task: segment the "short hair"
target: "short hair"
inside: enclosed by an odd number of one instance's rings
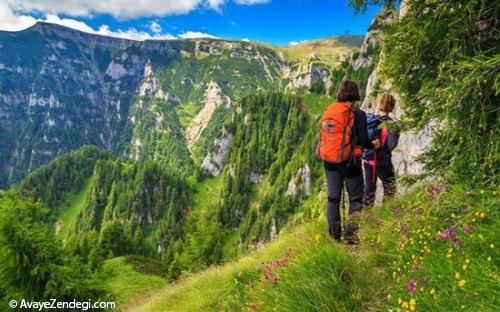
[[[348,80],[343,80],[340,84],[338,89],[337,96],[337,100],[340,102],[353,102],[358,101],[360,100],[359,89],[358,85],[354,81]]]
[[[381,95],[378,101],[378,109],[383,112],[389,113],[393,111],[396,103],[396,99],[392,95],[388,93],[385,93]]]

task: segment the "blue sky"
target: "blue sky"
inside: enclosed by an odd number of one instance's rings
[[[282,45],[335,35],[352,34],[364,34],[373,18],[380,8],[375,6],[370,7],[362,14],[355,14],[345,0],[163,0],[90,0],[83,3],[66,0],[55,1],[45,0],[0,0],[0,29],[9,30],[17,30],[28,27],[38,20],[44,20],[91,32],[138,39],[208,36],[237,39],[248,39]]]

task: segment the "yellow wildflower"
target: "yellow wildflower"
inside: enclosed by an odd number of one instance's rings
[[[483,212],[481,212],[480,217],[483,218],[485,217],[485,213]]]
[[[470,260],[469,259],[465,259],[465,263],[468,264],[470,263]]]
[[[467,269],[467,265],[465,263],[462,267],[463,270],[465,271]]]
[[[460,273],[458,272],[455,273],[455,278],[458,279],[460,278]]]
[[[408,307],[408,303],[405,301],[403,301],[401,305],[403,307],[401,308],[407,309]]]
[[[489,256],[488,255],[487,261],[491,261],[491,257]]]
[[[464,287],[466,282],[463,278],[462,280],[460,280],[458,284],[460,287]]]
[[[432,295],[436,293],[436,290],[433,288],[432,288],[429,293]]]
[[[402,303],[402,299],[400,298],[398,298],[398,304],[401,304]]]

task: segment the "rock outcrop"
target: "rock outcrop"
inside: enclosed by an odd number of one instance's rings
[[[214,176],[218,176],[223,168],[225,159],[230,149],[233,137],[233,136],[224,129],[221,136],[214,141],[214,145],[212,151],[207,154],[202,163],[201,167],[212,175]]]
[[[287,190],[285,194],[287,196],[294,197],[300,194],[307,197],[311,194],[311,171],[309,165],[305,164],[298,170],[296,175],[289,181]]]
[[[217,108],[225,104],[230,106],[230,100],[228,97],[224,98],[222,94],[219,85],[214,81],[210,81],[206,89],[204,97],[204,106],[196,116],[195,116],[190,125],[186,130],[186,138],[188,143],[188,147],[191,149],[196,142],[200,137],[202,132],[206,127],[211,119]]]

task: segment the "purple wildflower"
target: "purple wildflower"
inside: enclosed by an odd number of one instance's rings
[[[257,304],[256,303],[252,303],[251,302],[250,307],[252,310],[256,310],[257,308]]]
[[[398,216],[398,214],[399,216],[401,212],[401,208],[399,207],[397,207],[394,212],[394,214]]]
[[[466,224],[465,224],[462,229],[464,231],[462,232],[468,233],[472,230],[471,227]]]
[[[272,280],[272,283],[275,287],[277,285],[279,281],[278,280],[276,277]]]
[[[429,277],[428,276],[424,276],[423,278],[423,282],[426,283],[430,282],[429,281]]]
[[[453,241],[456,247],[459,248],[460,248],[461,244],[462,243],[460,239],[456,238],[457,239],[453,239],[455,240]]]
[[[455,236],[455,232],[453,228],[447,228],[443,230],[442,238],[447,239]]]
[[[416,292],[417,281],[413,279],[410,279],[407,284],[407,289],[408,289],[411,294],[412,292],[412,294]]]

